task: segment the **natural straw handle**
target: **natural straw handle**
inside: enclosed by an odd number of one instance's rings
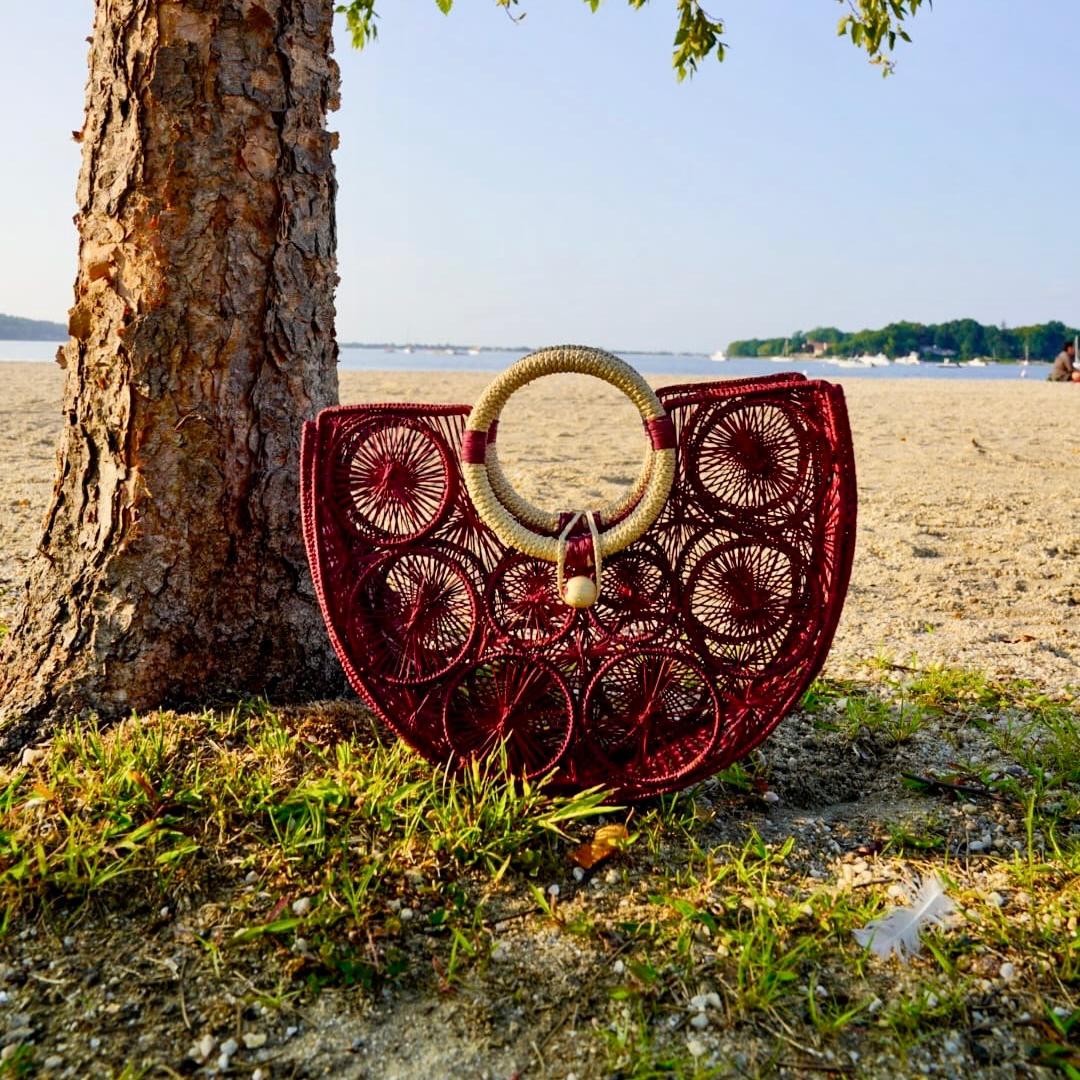
[[[533,512],[520,515],[541,527],[558,517],[533,508],[513,492],[495,461],[495,470],[503,497],[496,494],[489,471],[489,433],[510,396],[527,383],[543,376],[559,373],[586,374],[602,379],[623,392],[636,406],[645,423],[651,445],[639,485],[640,495],[631,511],[617,523],[599,532],[599,554],[603,559],[630,545],[650,527],[661,511],[672,486],[676,462],[674,426],[657,397],[639,373],[622,360],[601,350],[580,346],[559,346],[530,353],[497,376],[481,395],[468,417],[462,444],[462,473],[476,512],[504,543],[529,555],[557,564],[560,546],[557,536],[538,532],[519,521],[504,503],[523,504]]]

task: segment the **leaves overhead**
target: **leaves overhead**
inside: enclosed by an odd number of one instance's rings
[[[866,51],[872,63],[881,65],[885,76],[893,72],[895,66],[891,56],[898,40],[911,41],[902,24],[924,3],[932,7],[932,0],[837,0],[850,10],[839,22],[839,35],[850,37],[853,44]],[[724,31],[724,22],[709,16],[697,0],[675,0],[678,24],[674,39],[672,63],[679,81],[696,72],[698,62],[714,55],[718,61],[724,61],[726,46],[721,37]],[[335,9],[345,16],[354,47],[361,49],[370,41],[377,38],[375,0],[353,0]],[[509,12],[518,6],[519,0],[495,0],[495,4]],[[434,0],[443,14],[449,14],[454,0]],[[627,0],[632,8],[642,8],[649,0]],[[601,0],[584,0],[594,12],[599,8]]]

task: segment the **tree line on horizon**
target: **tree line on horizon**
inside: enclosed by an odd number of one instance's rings
[[[914,353],[930,359],[952,356],[965,360],[981,357],[999,360],[1029,360],[1052,361],[1066,340],[1075,337],[1079,331],[1059,321],[1014,328],[981,324],[974,319],[960,319],[938,324],[923,324],[904,321],[892,323],[880,329],[867,329],[849,333],[830,327],[821,327],[780,338],[736,340],[727,345],[726,355],[730,357],[756,357],[818,353],[822,355],[843,357],[882,353],[892,359]]]

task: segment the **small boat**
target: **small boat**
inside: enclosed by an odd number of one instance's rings
[[[726,361],[727,357],[722,350],[718,350],[709,355],[710,360],[718,362]]]

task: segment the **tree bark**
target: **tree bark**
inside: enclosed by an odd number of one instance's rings
[[[325,114],[337,106],[339,78],[331,53],[332,2],[317,0],[97,0],[77,201],[80,254],[68,343],[57,356],[67,375],[57,481],[19,619],[6,643],[0,675],[0,749],[10,752],[79,712],[106,716],[261,693],[283,701],[337,693],[343,685],[310,585],[299,524],[298,465],[301,423],[338,398],[333,296],[336,283],[335,181]]]

